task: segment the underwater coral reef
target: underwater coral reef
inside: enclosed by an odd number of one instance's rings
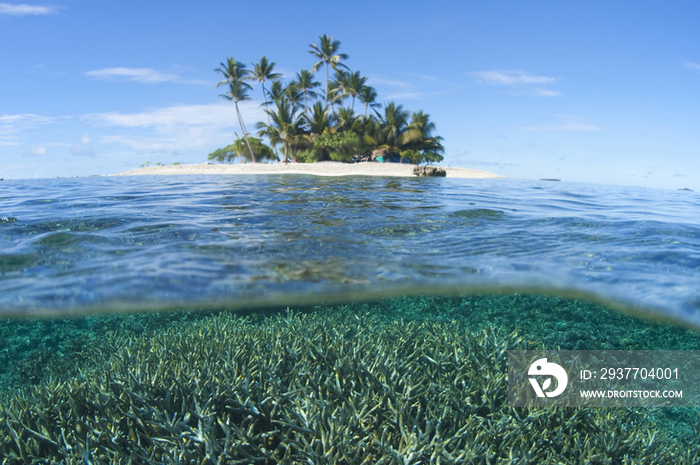
[[[695,463],[700,462],[700,447],[661,431],[646,409],[514,409],[507,406],[507,350],[543,348],[542,342],[518,333],[485,328],[475,333],[453,320],[398,319],[396,313],[360,311],[357,307],[339,307],[306,313],[283,312],[267,318],[242,316],[226,312],[207,314],[182,324],[164,325],[152,331],[132,321],[118,330],[106,330],[97,350],[84,347],[82,365],[71,378],[52,372],[36,384],[5,393],[0,414],[0,463],[132,463],[313,464],[500,463]],[[417,311],[431,300],[414,301],[413,309]],[[383,307],[406,303],[396,299]]]

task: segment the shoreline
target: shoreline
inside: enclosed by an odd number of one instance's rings
[[[303,174],[319,176],[357,176],[417,177],[412,170],[418,165],[408,164],[368,162],[359,163],[319,162],[316,163],[281,163],[269,164],[265,163],[249,164],[190,164],[163,166],[151,166],[134,169],[109,176],[160,175],[210,174]],[[453,178],[506,178],[491,172],[482,170],[436,166],[446,171],[446,177]]]

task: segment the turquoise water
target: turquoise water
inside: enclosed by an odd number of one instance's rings
[[[104,177],[0,182],[0,458],[8,463],[344,463],[700,463],[700,410],[688,408],[646,409],[511,409],[507,404],[506,350],[542,349],[587,350],[700,350],[700,254],[699,195],[691,192],[537,181],[275,175],[253,176]]]
[[[700,327],[700,227],[697,220],[700,198],[695,192],[536,181],[346,177],[336,178],[290,175],[282,176],[231,176],[125,177],[3,181],[0,190],[0,278],[0,310],[7,314],[66,313],[120,310],[185,308],[191,305],[249,307],[254,305],[332,302],[394,295],[481,291],[532,291],[594,298],[611,305]]]

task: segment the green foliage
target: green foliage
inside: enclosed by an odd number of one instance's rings
[[[308,109],[307,100],[309,98],[314,98],[318,97],[318,93],[313,90],[317,87],[320,87],[321,83],[314,81],[314,75],[307,70],[303,70],[296,74],[296,78],[294,82],[296,83],[297,87],[302,93],[304,97],[304,114],[306,114]]]
[[[346,162],[352,160],[353,155],[364,151],[364,145],[360,136],[350,131],[345,131],[336,133],[324,133],[317,137],[314,142],[314,148],[321,149],[326,153],[328,158],[332,161],[339,161]]]
[[[282,82],[278,80],[274,80],[276,81],[272,81],[271,88],[267,93],[270,100],[267,100],[262,104],[266,106],[266,110],[269,104],[283,100],[285,97],[285,88]]]
[[[265,110],[271,119],[270,123],[266,124],[262,122],[257,123],[256,127],[259,129],[258,135],[268,137],[272,144],[282,143],[284,145],[285,163],[290,157],[294,157],[294,152],[296,148],[304,138],[303,118],[297,114],[300,107],[288,99],[275,100],[276,107],[276,111],[270,110]]]
[[[307,130],[312,134],[317,134],[315,135],[323,134],[328,129],[330,129],[331,122],[329,117],[328,110],[324,107],[322,102],[316,102],[313,106],[311,113],[306,115],[305,116]]]
[[[378,103],[376,103],[377,93],[373,87],[369,86],[364,86],[361,90],[358,95],[358,99],[364,104],[365,110],[365,116],[367,116],[369,106],[372,107],[375,112],[377,107],[382,106]]]
[[[245,139],[238,138],[234,143],[222,148],[216,150],[208,155],[208,160],[223,163],[231,163],[236,156],[241,163],[252,161]],[[261,139],[249,136],[248,140],[257,160],[277,160],[276,156],[270,147],[263,143]]]
[[[220,67],[214,70],[218,72],[222,75],[223,79],[217,83],[216,88],[228,84],[230,88],[230,92],[226,94],[222,95],[230,100],[239,101],[248,99],[247,92],[252,89],[250,85],[243,80],[248,78],[250,73],[242,62],[237,61],[232,57],[228,57],[226,63],[220,63]]]
[[[282,82],[280,74],[273,72],[275,64],[263,56],[258,63],[254,63],[252,72],[246,69],[244,64],[231,57],[216,70],[225,78],[216,85],[228,85],[229,91],[221,95],[235,104],[244,139],[248,139],[237,103],[248,98],[249,85],[245,81],[256,80],[262,84],[267,123],[257,122],[258,136],[267,139],[276,152],[278,144],[284,146],[284,160],[307,162],[330,160],[349,162],[355,159],[368,159],[374,150],[382,150],[385,159],[407,161],[417,164],[440,162],[444,151],[440,136],[434,135],[435,125],[424,111],[411,113],[395,102],[390,102],[380,114],[376,90],[366,84],[367,80],[359,71],[351,71],[343,62],[349,55],[338,52],[340,42],[327,35],[322,35],[319,44],[311,44],[309,52],[318,60],[310,71],[302,70],[286,85]],[[246,156],[246,152],[229,146],[210,154],[208,159],[228,163],[233,156]],[[313,73],[325,66],[326,76],[326,88],[322,96],[314,90],[322,85],[314,79]],[[354,106],[356,98],[364,105],[364,115],[355,115]],[[259,157],[251,142],[250,152],[262,160],[275,159],[263,154]],[[265,88],[265,81],[272,82],[269,90]],[[352,101],[350,105],[342,106],[349,97]],[[329,72],[332,68],[335,78],[330,80]]]
[[[420,161],[416,162],[417,163],[437,163],[441,162],[444,158],[441,154],[436,151],[426,151],[422,153],[423,157],[424,158]]]
[[[303,149],[298,150],[295,154],[296,161],[300,163],[314,163],[318,161],[319,155],[315,149],[311,146]]]
[[[421,111],[412,114],[409,122],[409,112],[403,109],[403,106],[391,102],[385,107],[384,116],[380,119],[368,118],[359,126],[368,147],[373,150],[381,149],[385,151],[391,156],[398,156],[402,161],[407,160],[414,164],[438,162],[443,159],[441,153],[445,151],[441,143],[442,137],[432,135],[435,125],[430,119],[428,114]]]
[[[327,131],[322,134],[313,137],[313,142],[307,147],[296,152],[297,161],[307,163],[311,163],[321,161],[331,161],[348,162],[352,160],[353,156],[364,151],[365,146],[363,140],[358,134],[348,131],[335,133]]]
[[[283,76],[278,73],[274,73],[273,70],[275,66],[275,62],[269,62],[267,58],[264,55],[259,62],[253,64],[254,67],[252,73],[246,78],[250,80],[255,80],[263,84],[267,80],[274,80],[279,79]]]

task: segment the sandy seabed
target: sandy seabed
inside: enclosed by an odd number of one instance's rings
[[[322,176],[347,176],[354,175],[400,177],[416,177],[413,171],[416,165],[408,164],[368,162],[359,163],[319,162],[310,164],[298,163],[280,163],[270,164],[264,163],[236,165],[224,164],[188,164],[169,166],[152,166],[139,168],[116,174],[120,176],[139,175],[165,175],[188,174],[302,174]],[[500,178],[504,177],[487,171],[462,168],[440,167],[446,171],[446,177],[457,178]]]

